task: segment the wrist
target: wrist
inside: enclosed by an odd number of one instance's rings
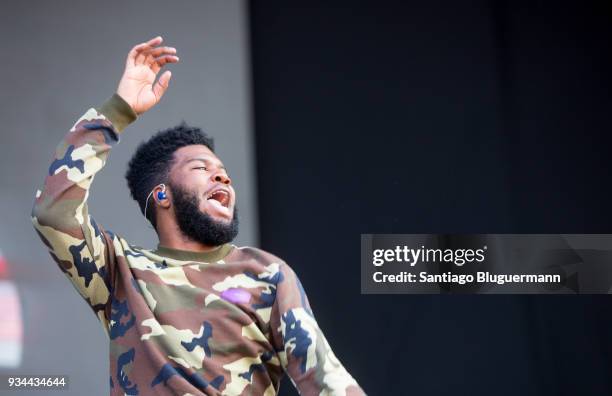
[[[129,92],[120,88],[123,88],[120,86],[115,93],[118,97],[124,101],[132,110],[135,114],[140,115],[140,113],[136,111],[136,100],[125,92]]]
[[[117,132],[121,132],[131,123],[137,119],[138,115],[131,106],[119,93],[116,93],[98,108],[99,112],[103,114],[113,125]]]

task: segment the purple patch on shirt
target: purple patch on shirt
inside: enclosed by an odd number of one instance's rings
[[[247,291],[243,289],[237,288],[231,288],[222,292],[221,295],[222,298],[233,303],[239,304],[241,303],[245,304],[249,302],[252,295]]]

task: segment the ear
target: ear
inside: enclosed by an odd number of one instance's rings
[[[168,188],[164,185],[159,185],[154,188],[153,193],[153,198],[155,201],[157,206],[162,208],[167,209],[172,205],[170,205],[171,199],[171,193],[170,193]],[[165,198],[160,200],[159,193],[163,193],[165,194]]]

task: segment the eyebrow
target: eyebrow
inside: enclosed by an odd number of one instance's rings
[[[203,162],[206,164],[210,164],[211,162],[211,160],[205,158],[195,157],[196,158],[191,158],[185,161],[185,164],[196,161]],[[221,164],[218,168],[226,170],[225,166]]]

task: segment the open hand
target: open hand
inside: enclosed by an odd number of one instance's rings
[[[165,71],[159,78],[157,82],[153,84],[159,72],[164,65],[168,63],[176,63],[180,60],[176,55],[176,48],[161,46],[163,39],[159,36],[144,43],[139,44],[132,48],[128,54],[124,73],[118,85],[117,92],[132,108],[139,115],[145,112],[158,103],[168,87],[171,76],[171,71]]]

